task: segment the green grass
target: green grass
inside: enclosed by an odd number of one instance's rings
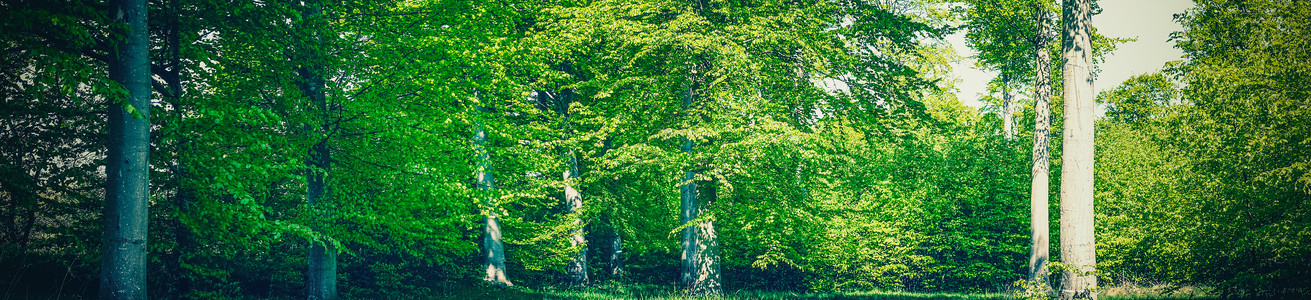
[[[967,300],[1016,299],[1005,294],[918,293],[902,292],[883,292],[879,291],[844,293],[808,293],[749,291],[727,291],[719,297],[691,297],[672,287],[649,285],[605,285],[579,289],[555,289],[551,288],[535,289],[518,287],[500,288],[482,285],[477,285],[459,289],[448,289],[431,296],[435,299],[492,299],[515,300],[556,300],[570,299],[593,300],[632,299],[668,300],[686,300],[695,299],[718,300],[763,300],[786,299],[821,300]]]
[[[446,289],[433,295],[431,299],[491,299],[514,300],[559,300],[568,299],[591,300],[635,299],[652,300],[688,300],[695,299],[718,300],[762,300],[789,299],[814,300],[1020,300],[1011,294],[997,293],[941,293],[878,291],[839,293],[783,292],[752,291],[748,290],[734,291],[727,291],[719,297],[690,297],[673,287],[650,285],[627,285],[605,284],[581,289],[565,289],[545,288],[537,289],[518,287],[500,288],[483,285],[474,285],[456,289]],[[1103,294],[1098,298],[1104,300],[1152,300],[1217,299],[1216,297],[1199,293],[1159,293],[1145,289],[1131,292],[1108,290],[1109,294]]]
[[[685,296],[675,292],[663,294],[630,295],[620,294],[614,294],[591,291],[558,291],[556,292],[546,292],[546,299],[580,299],[584,300],[635,299],[668,300],[699,299],[749,300],[793,299],[816,300],[959,300],[1014,299],[1006,295],[998,294],[969,294],[935,293],[883,292],[835,293],[802,293],[743,291],[728,292],[720,297],[696,298]]]

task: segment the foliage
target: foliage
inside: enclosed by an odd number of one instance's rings
[[[1178,17],[1187,29],[1174,37],[1189,59],[1173,65],[1167,72],[1183,84],[1175,101],[1175,85],[1160,75],[1137,77],[1102,97],[1115,106],[1113,117],[1099,125],[1102,155],[1098,164],[1098,195],[1104,200],[1099,213],[1099,240],[1113,247],[1099,247],[1107,266],[1136,280],[1155,278],[1180,283],[1214,285],[1222,295],[1287,297],[1307,293],[1307,257],[1304,253],[1307,228],[1306,142],[1307,136],[1306,86],[1300,83],[1307,70],[1305,41],[1297,37],[1307,32],[1306,7],[1275,1],[1202,1],[1199,6]]]

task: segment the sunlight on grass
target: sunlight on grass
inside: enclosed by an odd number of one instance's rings
[[[695,299],[718,300],[760,300],[791,299],[814,300],[1004,300],[1020,299],[1010,294],[1000,293],[934,293],[887,291],[872,291],[837,293],[791,292],[775,292],[742,290],[729,292],[719,297],[690,297],[673,287],[653,285],[625,285],[603,284],[582,289],[558,289],[552,288],[534,289],[518,287],[504,289],[485,286],[476,286],[465,289],[451,289],[435,295],[434,299],[493,299],[516,300],[541,299],[616,300],[631,299],[654,300],[688,300]],[[1164,286],[1156,285],[1147,287],[1131,286],[1118,286],[1105,288],[1099,299],[1109,300],[1218,299],[1208,294],[1205,289],[1188,287],[1172,290]]]
[[[611,293],[593,289],[578,291],[544,291],[545,299],[641,299],[664,300],[703,299],[743,300],[765,300],[782,299],[867,300],[883,299],[892,300],[934,300],[1015,299],[1007,295],[997,294],[914,293],[906,292],[884,292],[878,291],[843,293],[807,293],[785,292],[741,291],[729,292],[719,297],[710,297],[704,298],[687,296],[676,290],[664,289],[641,288],[629,293]]]

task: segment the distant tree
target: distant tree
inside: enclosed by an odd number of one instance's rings
[[[1098,103],[1107,104],[1105,117],[1109,119],[1129,123],[1135,123],[1156,117],[1160,117],[1171,100],[1179,98],[1178,88],[1163,73],[1152,73],[1133,76],[1117,87],[1099,94],[1097,98]]]
[[[998,82],[1002,94],[1000,108],[1004,137],[1008,140],[1013,139],[1016,133],[1016,115],[1021,107],[1015,98],[1020,83],[1034,75],[1034,65],[1029,63],[1035,50],[1031,45],[1039,27],[1037,14],[1043,12],[1034,8],[1042,5],[1040,0],[967,0],[968,8],[965,19],[966,42],[979,53],[976,58],[980,67],[998,72]]]

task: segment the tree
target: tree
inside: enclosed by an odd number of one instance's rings
[[[683,284],[692,295],[719,295],[722,291],[722,285],[720,281],[718,238],[712,218],[708,218],[708,207],[714,196],[699,190],[696,183],[698,166],[694,165],[687,170],[680,186],[680,203],[682,235],[682,270],[681,275]],[[695,103],[692,84],[688,84],[683,93],[683,109],[688,112]],[[682,152],[690,155],[694,153],[695,140],[687,136],[683,141]],[[712,185],[706,189],[713,189]]]
[[[1059,297],[1064,300],[1089,298],[1096,299],[1096,278],[1094,273],[1096,261],[1094,227],[1094,106],[1093,80],[1094,80],[1092,28],[1091,23],[1092,5],[1090,0],[1063,0],[1063,58],[1065,62],[1063,69],[1064,107],[1064,128],[1062,158],[1060,221],[1061,259],[1067,267]]]
[[[966,41],[978,52],[977,65],[1000,72],[997,79],[1002,93],[1002,101],[1000,108],[1004,137],[1008,140],[1013,139],[1016,133],[1016,116],[1020,107],[1015,98],[1018,83],[1033,75],[1034,66],[1028,63],[1034,49],[1029,45],[1038,31],[1040,16],[1034,15],[1042,12],[1031,8],[1042,5],[1040,0],[974,0],[968,2],[969,6],[964,26],[967,30]]]
[[[1311,33],[1311,6],[1295,1],[1254,0],[1250,1],[1196,1],[1198,6],[1175,18],[1186,28],[1173,36],[1187,59],[1166,69],[1182,81],[1181,96],[1187,110],[1174,139],[1192,163],[1192,199],[1179,216],[1193,217],[1180,225],[1185,228],[1176,247],[1188,249],[1188,260],[1180,270],[1187,280],[1215,284],[1223,295],[1245,295],[1296,298],[1311,294],[1311,256],[1305,251],[1311,238],[1311,208],[1311,147],[1306,146],[1311,133],[1311,85],[1306,84],[1307,74],[1311,73],[1311,53],[1306,36]],[[1148,97],[1138,102],[1149,105],[1159,97]]]
[[[0,96],[0,146],[0,275],[0,285],[8,285],[9,294],[21,294],[20,289],[40,290],[48,282],[71,282],[69,286],[85,284],[92,298],[98,291],[93,287],[100,278],[100,240],[105,238],[102,226],[106,185],[104,171],[98,169],[104,162],[106,151],[106,112],[128,101],[120,83],[110,80],[107,68],[114,39],[94,38],[108,36],[122,24],[109,18],[107,3],[97,1],[11,1],[0,6],[0,38]],[[42,278],[42,273],[55,275]]]
[[[495,180],[491,158],[487,145],[488,141],[488,135],[480,120],[475,124],[473,136],[476,159],[476,168],[475,179],[482,203],[484,212],[483,221],[483,251],[485,275],[484,280],[496,285],[505,286],[513,285],[507,278],[505,267],[505,254],[500,223],[495,191]],[[474,107],[480,117],[486,114],[486,108],[479,104]]]
[[[110,78],[122,86],[124,93],[118,93],[109,108],[109,137],[107,145],[105,220],[100,293],[101,299],[146,299],[146,243],[149,193],[150,111],[151,87],[150,83],[149,42],[146,0],[125,0],[114,2],[110,12],[114,24],[124,26],[123,40],[111,54],[109,65]]]
[[[569,231],[570,248],[575,249],[570,258],[566,270],[570,283],[574,285],[582,285],[588,282],[587,247],[587,241],[584,230],[582,194],[575,188],[579,182],[579,174],[578,156],[574,150],[565,146],[561,146],[559,151],[565,166],[562,176],[566,211],[571,217],[572,226]],[[565,135],[562,140],[568,140],[572,132],[570,120],[570,107],[573,102],[574,93],[571,89],[556,93],[547,93],[543,95],[539,91],[539,97],[544,96],[553,99],[552,103],[562,124],[560,129]]]
[[[308,105],[303,111],[308,114],[303,132],[311,145],[304,157],[305,167],[306,200],[311,212],[311,229],[321,232],[326,231],[326,226],[333,217],[331,196],[328,189],[332,158],[329,145],[334,136],[332,125],[341,120],[334,120],[329,107],[324,76],[328,70],[323,61],[326,43],[322,41],[325,35],[331,37],[331,33],[325,33],[326,21],[322,4],[317,1],[307,1],[302,8],[303,22],[297,32],[302,40],[297,45],[294,61],[298,67],[294,70],[299,76],[297,83],[302,95],[309,100]],[[307,296],[309,300],[338,300],[337,285],[337,248],[326,240],[313,240],[310,245],[306,276]]]
[[[1106,113],[1106,118],[1125,123],[1145,123],[1150,119],[1161,117],[1170,101],[1178,98],[1179,91],[1165,74],[1159,73],[1154,73],[1133,76],[1115,88],[1098,95],[1097,102],[1107,104]]]
[[[1038,29],[1032,39],[1035,55],[1035,70],[1034,121],[1030,197],[1031,234],[1030,253],[1028,269],[1028,279],[1046,286],[1047,282],[1050,238],[1049,229],[1049,193],[1050,179],[1049,168],[1051,118],[1050,101],[1052,95],[1051,72],[1051,54],[1048,48],[1051,39],[1053,23],[1050,16],[1050,8],[1047,3],[1039,2],[1033,5]]]

